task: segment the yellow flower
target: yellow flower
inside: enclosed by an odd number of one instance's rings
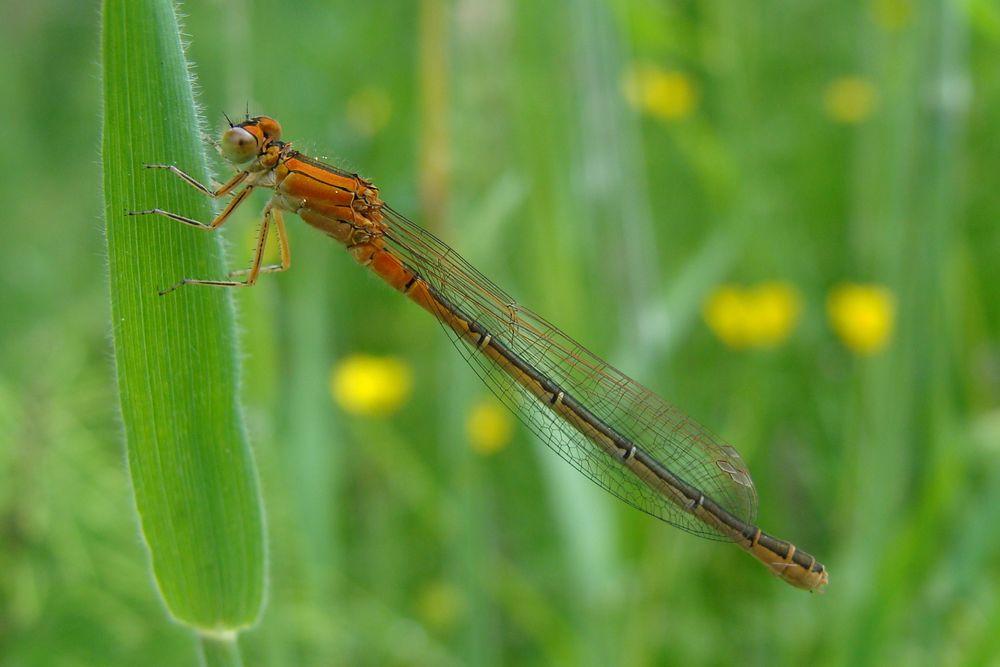
[[[767,282],[748,290],[748,325],[749,337],[756,347],[774,346],[783,342],[787,339],[797,324],[801,308],[801,299],[798,292],[790,285],[778,282]]]
[[[877,100],[877,92],[873,84],[865,78],[856,76],[846,76],[835,79],[827,86],[824,96],[824,105],[827,113],[835,122],[854,124],[864,121],[873,113]]]
[[[710,296],[703,309],[705,320],[709,327],[724,344],[735,349],[773,347],[785,341],[796,327],[801,309],[801,297],[793,286],[781,282],[768,282],[746,288],[733,285],[723,285]]]
[[[368,86],[355,91],[348,99],[346,103],[346,122],[355,132],[364,137],[371,137],[386,127],[391,117],[391,100],[387,92],[379,87]]]
[[[419,593],[416,604],[418,616],[424,624],[438,630],[448,630],[454,627],[457,622],[465,611],[465,600],[460,591],[448,583],[440,581],[435,581],[424,586]]]
[[[829,319],[836,333],[845,345],[856,353],[867,355],[875,354],[885,347],[892,333],[894,322],[895,308],[894,299],[890,291],[880,285],[850,284],[843,284],[832,289],[827,300],[827,311]]]
[[[398,410],[409,398],[412,387],[412,375],[409,366],[404,362],[395,358],[356,354],[344,358],[332,370],[330,381],[331,394],[340,407],[347,412],[362,416],[385,416]]]
[[[691,114],[698,103],[698,93],[692,80],[684,73],[674,70],[666,70],[656,65],[640,63],[631,66],[623,75],[623,88],[626,99],[632,108],[665,120],[679,120]]]
[[[911,21],[914,11],[913,0],[874,0],[872,10],[875,22],[881,27],[890,31],[897,30],[901,28]]]
[[[744,322],[745,316],[744,311],[742,289],[729,285],[725,285],[715,290],[703,307],[703,314],[707,324],[717,337],[730,347],[737,348],[745,347]]]
[[[509,442],[513,433],[513,422],[509,412],[492,400],[484,400],[475,405],[469,414],[465,424],[467,437],[473,450],[482,455],[491,455],[503,449]]]

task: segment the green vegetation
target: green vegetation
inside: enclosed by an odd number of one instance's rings
[[[184,276],[222,274],[224,265],[221,240],[156,217],[125,217],[123,211],[156,206],[210,220],[212,213],[207,199],[169,174],[142,169],[143,162],[168,161],[206,181],[207,173],[191,87],[171,3],[165,0],[107,1],[102,8],[102,53],[104,96],[102,158],[110,284],[112,333],[130,473],[144,540],[148,546],[157,587],[174,619],[217,638],[254,624],[264,598],[265,554],[262,513],[255,470],[238,404],[235,335],[230,294],[221,290],[189,290],[181,298],[157,293]],[[212,664],[237,664],[231,661],[208,661]]]
[[[0,23],[0,39],[18,58],[0,68],[6,103],[5,229],[0,274],[0,665],[193,664],[198,654],[188,627],[170,622],[156,584],[174,617],[197,629],[252,623],[261,597],[261,513],[248,444],[258,464],[269,554],[267,602],[257,624],[239,636],[245,664],[984,664],[1000,656],[1000,532],[1000,278],[1000,187],[995,109],[1000,105],[1000,13],[986,1],[868,0],[862,3],[592,1],[588,3],[423,1],[416,3],[190,3],[183,27],[211,134],[244,109],[277,117],[298,148],[358,171],[378,183],[384,200],[426,225],[517,298],[718,433],[744,453],[758,489],[761,527],[817,555],[831,570],[827,592],[811,596],[781,583],[735,547],[696,538],[634,511],[596,488],[518,427],[505,443],[485,391],[431,318],[357,267],[344,251],[289,216],[293,268],[234,294],[188,288],[162,298],[155,291],[184,276],[211,277],[245,266],[264,195],[258,194],[215,236],[154,218],[127,219],[123,209],[161,205],[206,220],[210,204],[168,174],[138,169],[141,162],[175,162],[204,177],[197,124],[168,27],[108,12],[104,46],[120,60],[101,77],[98,3],[37,2],[20,6]],[[164,497],[191,499],[189,535],[173,543],[143,508],[152,483],[134,472],[143,449],[123,446],[124,435],[184,462]],[[408,377],[413,389],[388,397],[343,399],[358,368],[389,385]],[[198,576],[199,539],[223,550],[219,586],[170,584]],[[210,640],[200,646],[208,665],[237,661],[231,642]],[[165,565],[157,561],[157,542],[177,554]],[[236,501],[243,519],[222,516]]]

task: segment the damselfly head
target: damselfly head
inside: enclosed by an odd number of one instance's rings
[[[223,157],[235,164],[244,163],[263,153],[272,142],[280,139],[281,131],[280,124],[272,118],[265,116],[260,116],[245,121],[235,125],[231,125],[223,134],[220,149]]]

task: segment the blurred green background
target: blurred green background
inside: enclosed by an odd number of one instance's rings
[[[1000,661],[1000,298],[1000,190],[993,181],[1000,172],[1000,7],[991,1],[865,0],[857,2],[584,0],[576,3],[498,0],[255,3],[237,0],[185,3],[185,25],[207,122],[214,132],[245,109],[278,117],[296,147],[371,177],[389,203],[429,227],[518,299],[739,447],[757,483],[761,527],[817,555],[831,573],[822,596],[791,589],[733,547],[692,537],[631,509],[588,482],[520,428],[503,437],[506,422],[434,321],[355,265],[342,249],[290,218],[293,269],[238,294],[246,412],[262,480],[271,549],[270,603],[258,627],[241,637],[245,661],[254,665],[399,664],[985,664]],[[168,622],[149,574],[127,478],[110,350],[99,165],[100,100],[97,2],[45,1],[4,5],[0,83],[5,93],[4,227],[0,272],[0,665],[192,664],[196,649],[189,631]],[[337,399],[330,380],[352,371],[355,355],[370,355],[412,386],[370,410]],[[243,266],[263,194],[226,227],[232,265]]]

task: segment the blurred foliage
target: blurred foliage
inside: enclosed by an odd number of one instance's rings
[[[243,341],[245,410],[260,468],[272,549],[269,604],[259,626],[241,639],[247,664],[985,664],[1000,654],[1000,410],[1000,246],[999,129],[1000,10],[990,1],[870,0],[849,3],[592,0],[576,3],[498,0],[256,3],[234,0],[186,4],[186,28],[208,122],[214,130],[245,109],[278,117],[296,147],[371,177],[391,204],[421,221],[522,301],[726,438],[745,455],[759,491],[761,526],[817,555],[831,570],[826,594],[808,595],[784,585],[734,547],[694,538],[647,517],[604,494],[519,429],[498,452],[472,447],[467,423],[487,395],[432,319],[358,268],[342,250],[300,224],[290,230],[293,268],[236,295]],[[188,633],[168,622],[151,583],[126,476],[113,379],[100,207],[97,3],[46,0],[7,6],[0,29],[7,55],[0,65],[7,114],[4,242],[0,251],[0,654],[1,665],[191,664],[196,653]],[[798,307],[794,326],[775,345],[730,347],[702,318],[712,295],[725,285],[786,285]],[[331,399],[331,373],[353,355],[398,359],[414,386],[392,414],[353,414]],[[233,268],[244,265],[262,194],[225,228]],[[888,317],[885,341],[860,349],[848,332],[873,318]],[[845,306],[837,291],[851,283],[870,288]]]

